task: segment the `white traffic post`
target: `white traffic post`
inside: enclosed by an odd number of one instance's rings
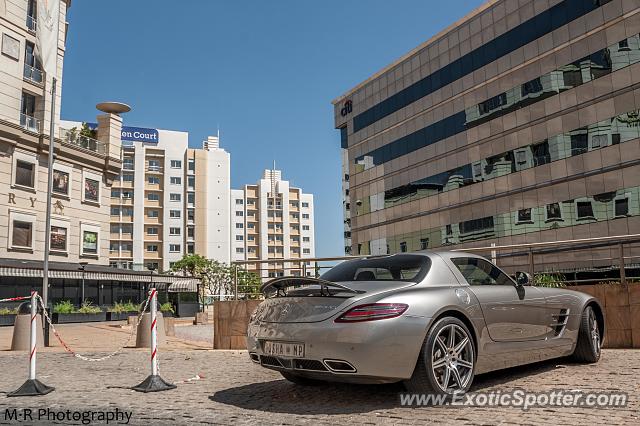
[[[30,313],[30,341],[29,372],[29,376],[26,382],[17,390],[6,395],[11,397],[18,396],[29,396],[44,395],[49,393],[55,389],[46,385],[45,385],[36,379],[37,336],[38,300],[38,295],[36,291],[33,291],[30,299],[31,306]]]
[[[143,382],[138,385],[133,387],[132,389],[140,392],[154,392],[168,390],[177,388],[175,384],[171,384],[163,380],[158,374],[157,351],[157,288],[152,288],[149,293],[150,317],[150,321],[151,325],[150,329],[151,335],[151,374]],[[139,331],[144,332],[143,328],[140,327]]]
[[[150,308],[151,322],[151,373],[154,377],[158,375],[157,356],[157,292],[156,288],[152,288],[151,292]]]
[[[36,328],[37,324],[37,292],[33,290],[31,297],[31,313],[30,336],[30,353],[29,376],[29,380],[35,380],[36,376],[36,363],[37,341],[37,332]]]

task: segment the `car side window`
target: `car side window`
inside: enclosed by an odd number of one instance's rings
[[[513,282],[510,278],[491,263],[482,259],[476,258],[461,257],[451,259],[454,264],[461,273],[469,285],[513,285]]]

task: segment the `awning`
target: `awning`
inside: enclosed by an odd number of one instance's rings
[[[169,287],[168,292],[172,293],[185,292],[191,292],[195,293],[198,292],[198,287],[200,280],[192,278],[177,278]]]

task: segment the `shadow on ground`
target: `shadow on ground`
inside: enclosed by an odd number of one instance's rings
[[[213,401],[246,409],[289,414],[353,414],[388,409],[401,406],[399,395],[406,391],[401,383],[381,385],[366,385],[323,383],[312,386],[295,385],[283,379],[240,386],[221,390],[208,398]],[[561,367],[565,360],[552,360],[543,362],[499,371],[477,376],[470,391],[481,391],[492,387],[504,385],[508,388],[510,382],[525,377],[544,373]]]

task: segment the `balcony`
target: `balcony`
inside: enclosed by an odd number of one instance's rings
[[[37,22],[34,16],[27,15],[26,21],[26,25],[29,31],[33,32],[35,33],[37,29]]]
[[[84,135],[80,134],[76,128],[68,129],[60,128],[60,137],[63,144],[71,145],[103,155],[106,155],[106,145],[102,142]]]
[[[26,63],[24,64],[23,77],[24,79],[38,85],[42,85],[43,79],[43,71],[30,65]]]
[[[37,133],[41,132],[40,131],[40,122],[34,117],[21,113],[20,118],[20,124],[24,129]]]

